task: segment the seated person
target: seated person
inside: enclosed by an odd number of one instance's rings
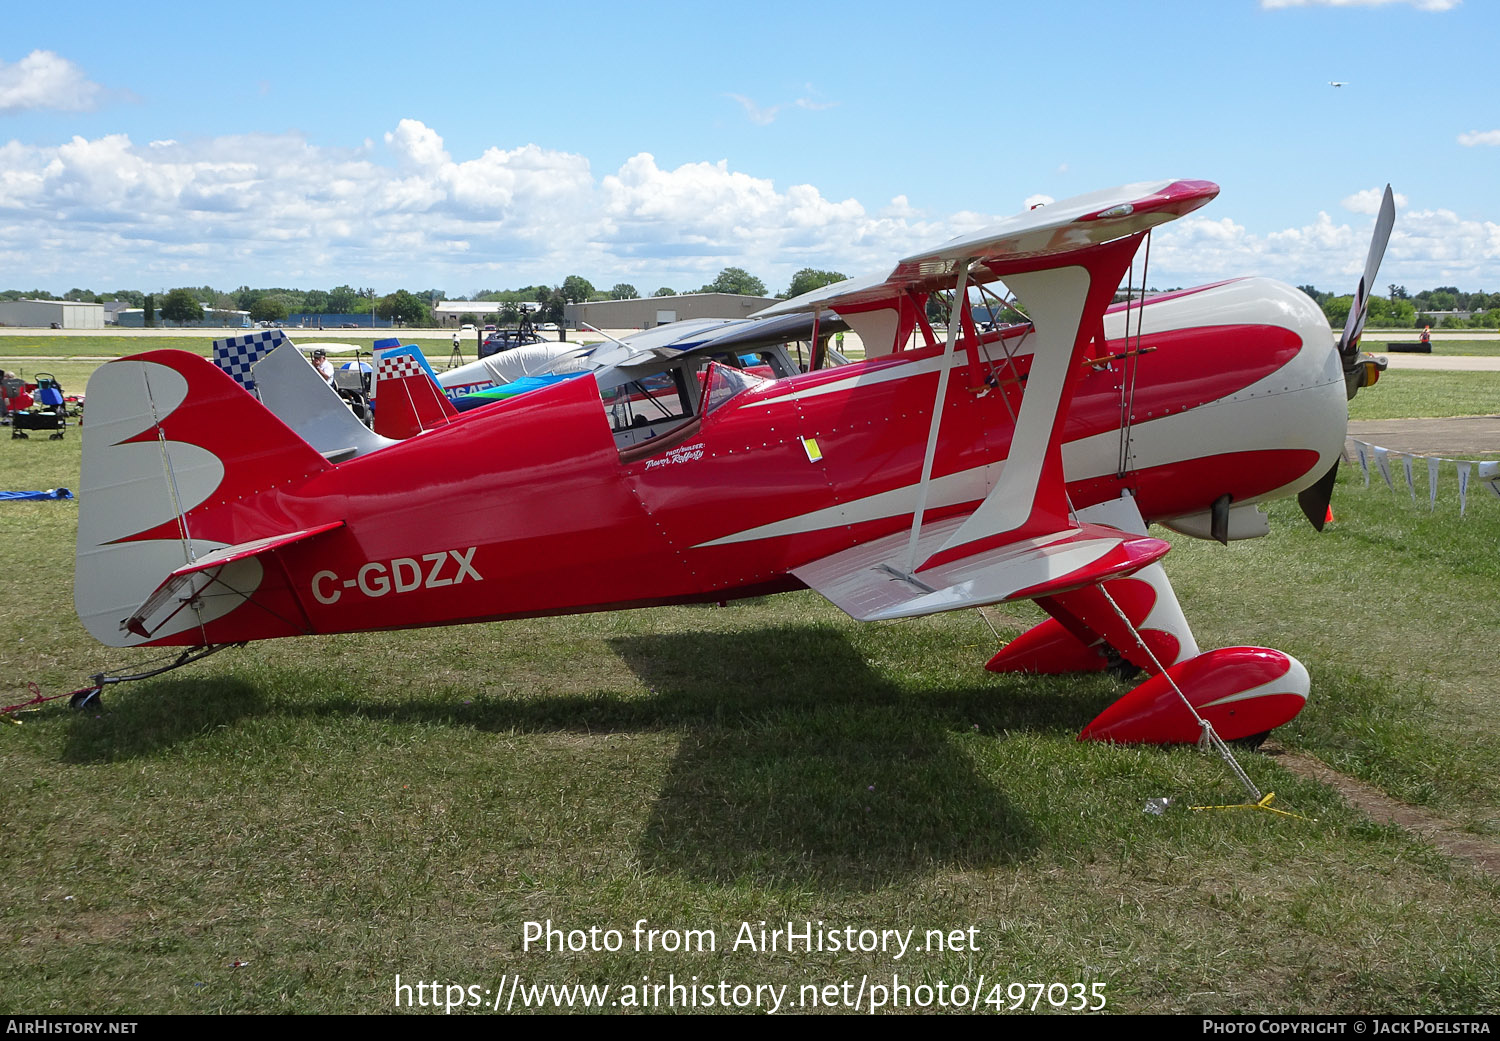
[[[312,362],[315,368],[325,381],[332,384],[334,377],[334,367],[328,360],[326,350],[318,349],[312,353]]]

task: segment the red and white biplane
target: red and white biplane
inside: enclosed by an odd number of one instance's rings
[[[85,627],[105,645],[213,648],[243,641],[732,599],[811,587],[856,619],[896,619],[1020,599],[1036,600],[1051,618],[998,651],[989,669],[1067,673],[1129,662],[1150,676],[1094,720],[1080,736],[1116,741],[1197,742],[1207,722],[1221,739],[1253,738],[1294,717],[1308,696],[1307,670],[1287,654],[1255,647],[1200,651],[1160,564],[1169,544],[1146,533],[1153,521],[1190,536],[1228,540],[1267,533],[1256,504],[1297,493],[1320,527],[1345,437],[1347,397],[1375,375],[1357,351],[1362,308],[1385,244],[1379,231],[1344,342],[1335,348],[1325,316],[1303,292],[1270,279],[1248,278],[1111,305],[1151,228],[1200,208],[1219,192],[1209,181],[1135,184],[1052,204],[903,260],[887,273],[830,286],[698,336],[667,328],[598,349],[580,373],[487,407],[456,413],[425,373],[381,374],[376,410],[401,409],[400,437],[365,430],[293,349],[273,351],[257,364],[253,394],[202,357],[157,350],[103,365],[89,383],[74,602]],[[987,286],[1003,279],[1027,320],[998,328],[975,318]],[[865,361],[822,366],[827,334],[847,324],[863,339]],[[794,338],[815,344],[808,372],[768,342]],[[946,305],[946,321],[929,318],[931,300]]]

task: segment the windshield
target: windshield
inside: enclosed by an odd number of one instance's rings
[[[743,391],[768,382],[765,378],[744,370],[715,361],[710,364],[704,376],[704,388],[700,415],[706,415],[736,395]]]

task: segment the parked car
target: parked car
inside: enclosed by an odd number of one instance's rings
[[[461,330],[463,332],[471,332],[475,331],[475,326],[472,324],[465,323],[467,324],[462,325]]]

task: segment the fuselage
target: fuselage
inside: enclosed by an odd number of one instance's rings
[[[254,583],[256,600],[205,621],[165,625],[144,642],[184,644],[429,625],[728,598],[798,587],[791,569],[911,525],[943,349],[929,346],[843,367],[757,382],[664,436],[619,449],[592,377],[583,377],[464,415],[447,426],[192,518],[194,539],[230,546],[269,530],[308,529],[342,520],[342,528],[277,550],[274,566],[253,559],[234,563],[236,584]],[[1202,513],[1225,494],[1237,505],[1293,494],[1325,472],[1341,449],[1347,415],[1342,375],[1324,316],[1304,294],[1278,282],[1250,278],[1182,293],[1106,315],[1104,354],[1127,356],[1086,366],[1067,413],[1063,458],[1070,501],[1079,509],[1130,491],[1148,522]],[[975,507],[993,485],[1005,462],[1029,364],[1024,335],[1012,333],[984,346],[978,367],[959,343],[943,407],[926,516],[932,521]]]

